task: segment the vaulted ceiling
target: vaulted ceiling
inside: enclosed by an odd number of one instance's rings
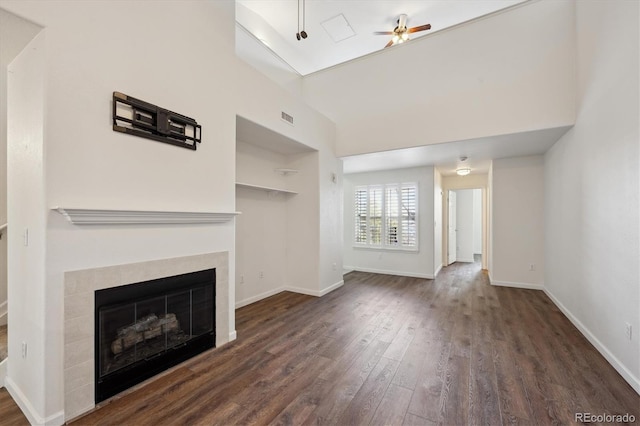
[[[267,46],[301,75],[306,75],[383,49],[392,36],[374,35],[374,31],[393,31],[400,14],[407,14],[407,28],[430,23],[431,30],[410,34],[412,39],[419,38],[523,2],[526,0],[355,0],[348,1],[326,0],[236,0],[236,21]],[[303,28],[309,36],[305,39],[297,40],[296,36]]]
[[[391,37],[387,35],[374,35],[375,31],[392,31],[400,14],[407,14],[407,28],[430,23],[432,29],[411,34],[412,39],[427,37],[440,31],[456,31],[465,29],[467,22],[494,18],[498,14],[509,15],[531,0],[343,0],[306,0],[302,21],[303,0],[236,0],[236,22],[242,30],[239,39],[236,31],[237,51],[242,51],[241,57],[257,52],[246,49],[247,44],[258,46],[258,50],[274,53],[280,60],[270,55],[272,62],[254,62],[260,70],[270,70],[273,79],[273,70],[283,63],[289,65],[283,74],[307,76],[304,81],[320,78],[325,74],[318,71],[368,55],[365,63],[379,65],[383,57],[395,61],[402,57],[402,47],[383,49]],[[369,153],[343,156],[344,173],[352,173],[428,165],[437,166],[443,175],[455,174],[461,157],[468,157],[464,165],[471,168],[473,173],[487,173],[492,159],[543,154],[569,129],[568,124],[556,127],[506,134],[398,149],[372,149]],[[312,106],[332,119],[331,114],[342,110],[332,106],[329,110],[321,105]],[[376,93],[391,90],[387,81],[377,80]],[[298,40],[296,36],[304,28],[308,35],[307,39]],[[285,77],[277,82],[286,87],[291,82]],[[416,62],[423,66],[430,61],[427,57]],[[411,63],[402,62],[399,67],[412,67]],[[300,7],[300,22],[298,27],[298,3]],[[363,76],[365,80],[373,77]]]

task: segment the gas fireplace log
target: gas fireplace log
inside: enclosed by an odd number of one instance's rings
[[[111,347],[113,354],[117,355],[137,344],[156,337],[164,333],[175,333],[179,332],[179,323],[175,314],[169,313],[159,318],[154,313],[140,319],[134,323],[128,326],[122,327],[117,330],[117,338],[112,342]]]

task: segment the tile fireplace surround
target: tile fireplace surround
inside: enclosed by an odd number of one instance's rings
[[[228,343],[231,331],[229,327],[229,260],[228,251],[191,256],[104,267],[77,271],[66,272],[64,278],[64,393],[65,419],[69,420],[94,408],[95,404],[94,347],[94,291],[109,288],[212,268],[216,268],[216,347]]]

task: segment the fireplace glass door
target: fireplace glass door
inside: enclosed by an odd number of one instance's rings
[[[97,402],[172,365],[215,345],[215,273],[210,270],[110,289],[105,293],[96,296],[105,299],[105,304],[96,303],[96,366]]]
[[[194,337],[213,331],[211,295],[207,295],[207,288],[196,288],[188,290],[172,293],[159,297],[154,297],[135,302],[101,308],[99,314],[101,331],[100,375],[103,376],[141,361],[148,360],[173,348],[183,345]]]

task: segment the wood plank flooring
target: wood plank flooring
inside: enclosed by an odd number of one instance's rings
[[[15,403],[8,392],[5,388],[0,388],[0,425],[23,426],[23,425],[28,426],[29,422]]]
[[[442,270],[436,281],[356,272],[347,275],[343,287],[321,298],[285,292],[238,310],[236,318],[237,341],[210,351],[171,370],[168,374],[111,401],[75,422],[80,425],[172,425],[219,424],[300,425],[323,424],[377,425],[484,424],[572,424],[575,412],[618,414],[631,413],[639,420],[640,397],[597,352],[542,292],[490,286],[479,264],[455,264]]]

